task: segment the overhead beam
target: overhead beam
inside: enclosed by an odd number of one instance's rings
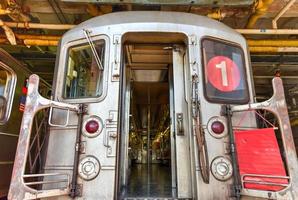
[[[47,24],[35,23],[31,23],[13,22],[2,22],[9,27],[14,28],[18,28],[35,29],[41,29],[58,30],[67,30],[72,28],[76,26],[77,25],[71,24]]]
[[[298,47],[284,47],[268,46],[251,46],[250,48],[249,46],[249,51],[255,53],[280,53],[278,52],[297,53],[298,51]]]
[[[49,24],[33,23],[13,22],[2,21],[4,22],[2,23],[11,28],[16,28],[35,29],[40,29],[59,30],[67,30],[75,27],[77,25],[73,24]],[[244,35],[252,34],[253,35],[298,35],[298,29],[236,29],[234,30]]]
[[[213,6],[215,1],[205,0],[186,0],[180,1],[182,0],[177,1],[169,0],[153,0],[155,1],[149,0],[99,0],[62,0],[62,2],[66,2],[85,3],[99,3],[99,2],[103,4],[115,4],[115,5],[120,4],[124,4],[145,5],[196,5],[203,6],[208,5]],[[235,1],[217,0],[216,3],[217,6],[245,6],[251,5],[253,2],[253,0],[241,0]]]
[[[289,0],[285,6],[285,7],[282,8],[280,12],[276,15],[272,21],[272,27],[275,29],[277,29],[277,22],[282,15],[297,1],[295,0]]]
[[[298,29],[234,29],[239,33],[245,35],[298,35]]]
[[[296,39],[297,40],[289,39],[279,40],[265,39],[267,40],[262,39],[258,40],[254,40],[248,39],[247,42],[249,46],[267,47],[269,46],[274,47],[298,47],[298,40]]]
[[[254,40],[248,39],[247,42],[249,46],[249,50],[252,52],[259,53],[264,52],[264,53],[268,52],[272,53],[281,52],[298,52],[298,40],[292,40],[294,39],[286,40],[287,39],[281,40],[267,40],[269,39],[263,40]],[[52,35],[26,35],[18,34],[17,33],[16,38],[22,41],[17,41],[19,45],[32,46],[57,46],[59,41],[62,36]],[[5,35],[0,35],[0,44],[4,44],[8,42]],[[167,55],[167,52],[164,53]],[[298,34],[298,29],[297,32]]]

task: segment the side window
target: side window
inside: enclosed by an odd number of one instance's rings
[[[95,58],[91,48],[89,44],[87,43],[82,44],[70,47],[68,50],[66,66],[66,74],[64,84],[64,88],[63,97],[69,99],[87,98],[94,97],[98,97],[102,95],[103,89],[103,74],[105,66],[104,67],[105,49],[105,40],[101,39],[93,42],[100,61],[103,66],[99,66]]]
[[[248,87],[247,83],[243,50],[238,46],[229,43],[214,39],[208,38],[202,39],[202,52],[204,75],[204,82],[205,86],[204,88],[205,96],[208,101],[216,103],[233,103],[238,104],[247,103],[249,99]]]
[[[0,65],[0,123],[4,123],[8,120],[11,110],[11,108],[13,100],[16,78],[15,73],[5,65],[2,65],[2,62]]]

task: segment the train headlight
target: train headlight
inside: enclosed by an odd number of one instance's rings
[[[102,131],[103,127],[103,123],[101,119],[102,118],[100,118],[96,116],[90,116],[84,121],[82,129],[83,134],[88,137],[95,137],[99,135]]]
[[[222,138],[226,136],[228,132],[226,124],[226,119],[224,117],[218,116],[214,116],[216,117],[212,117],[208,122],[207,127],[208,132],[214,137],[220,139],[218,138]]]
[[[80,160],[79,167],[78,169],[79,175],[82,179],[87,180],[91,180],[95,178],[99,174],[101,167],[100,163],[96,157],[92,156],[86,156],[86,157]]]
[[[219,156],[214,159],[211,164],[211,171],[214,177],[218,180],[223,181],[227,180],[232,177],[233,171],[232,164],[230,160],[229,159],[222,156]]]

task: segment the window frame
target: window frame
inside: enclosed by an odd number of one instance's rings
[[[245,55],[244,50],[240,44],[227,40],[210,36],[205,36],[200,39],[200,49],[201,57],[202,75],[204,96],[207,101],[211,103],[222,104],[234,104],[239,105],[248,103],[250,100],[250,93],[248,81],[247,70],[246,59]],[[206,78],[206,68],[205,64],[203,48],[203,44],[204,40],[207,40],[238,48],[240,49],[242,59],[244,84],[245,85],[247,97],[245,99],[239,100],[226,100],[218,98],[213,99],[211,98],[207,95]]]
[[[5,113],[2,120],[1,118],[0,121],[0,125],[4,125],[9,120],[11,113],[13,103],[17,80],[17,76],[14,70],[7,65],[2,62],[0,62],[0,67],[4,68],[8,73],[10,73],[11,78],[10,78],[9,82],[10,82],[8,87],[8,82],[7,80],[6,82],[5,91],[9,90],[4,96],[6,99],[6,108]],[[8,80],[8,76],[7,79]]]
[[[95,42],[99,40],[104,40],[105,45],[105,49],[104,62],[103,64],[104,68],[102,78],[102,92],[100,96],[94,96],[75,98],[66,98],[64,95],[65,91],[66,79],[66,75],[68,68],[68,61],[69,49],[73,47],[86,44],[88,45],[88,42],[86,38],[82,38],[74,41],[72,41],[63,46],[63,50],[60,52],[62,53],[64,52],[63,60],[59,62],[63,65],[62,69],[64,70],[59,70],[58,74],[59,72],[60,74],[56,77],[59,79],[59,76],[62,80],[61,84],[57,83],[57,87],[59,84],[61,89],[58,89],[57,99],[60,101],[71,103],[88,103],[97,102],[101,101],[106,97],[108,84],[107,85],[108,80],[109,64],[109,52],[110,54],[109,48],[110,44],[109,43],[109,37],[106,35],[97,35],[95,36],[91,36],[92,41]],[[60,80],[57,80],[58,83],[59,81]],[[60,63],[59,66],[61,65]]]

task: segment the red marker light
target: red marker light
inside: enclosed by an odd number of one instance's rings
[[[212,131],[216,134],[220,134],[224,132],[225,127],[223,123],[219,121],[216,121],[212,123],[211,126]]]
[[[87,122],[85,126],[85,130],[89,133],[92,134],[98,131],[99,127],[99,126],[98,122],[94,120],[91,120]]]

